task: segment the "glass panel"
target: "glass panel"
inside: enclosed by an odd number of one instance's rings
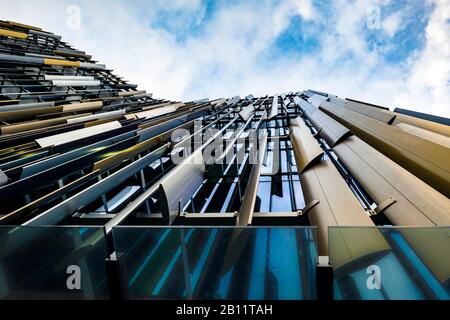
[[[450,299],[450,227],[429,227],[417,228],[395,227],[329,227],[329,253],[334,272],[334,297],[338,300],[353,299],[374,300],[407,300]]]
[[[185,227],[170,228],[164,227],[119,227],[113,228],[113,237],[122,275],[127,284],[127,297],[131,299],[159,299],[163,298],[176,299],[290,299],[295,300],[316,298],[315,283],[315,267],[317,258],[316,247],[316,229],[309,227],[295,227],[287,228],[281,227],[247,228]]]
[[[105,261],[107,257],[106,244],[102,228],[94,227],[0,227],[0,299],[108,299],[107,279],[105,267]]]

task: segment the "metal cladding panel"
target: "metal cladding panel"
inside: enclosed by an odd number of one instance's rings
[[[306,203],[310,203],[316,200],[320,201],[308,211],[308,216],[311,224],[318,227],[319,249],[319,255],[328,255],[328,226],[374,226],[373,222],[366,213],[333,164],[331,160],[327,159],[311,167],[300,175],[300,180]]]
[[[294,151],[295,159],[297,164],[297,168],[299,173],[300,174],[308,168],[320,161],[324,153],[325,152],[321,149],[316,140],[312,135],[309,129],[300,117],[294,120],[290,128],[290,135]]]
[[[26,33],[20,32],[15,31],[6,29],[0,29],[0,36],[10,37],[14,38],[23,39],[27,39],[28,35]]]
[[[143,112],[139,112],[134,114],[137,118],[151,118],[155,117],[169,113],[176,111],[178,107],[177,106],[167,105],[169,106],[157,108],[144,111]]]
[[[398,122],[399,123],[394,123],[394,126],[406,132],[425,139],[439,144],[444,146],[448,148],[450,148],[450,137],[440,134],[412,125],[406,123]]]
[[[146,93],[146,90],[143,90],[139,91],[127,91],[119,92],[118,95],[122,97],[133,96],[133,95],[144,94]]]
[[[449,282],[450,277],[450,256],[449,252],[450,244],[450,228],[424,228],[416,229],[418,228],[410,229],[405,228],[400,230],[401,234],[405,237],[407,241],[414,249],[414,250],[440,282],[444,284]]]
[[[348,137],[352,134],[350,130],[326,114],[320,110],[313,113],[308,115],[308,118],[314,126],[318,131],[320,136],[325,140],[330,147],[334,147],[334,146]]]
[[[347,100],[340,98],[336,96],[329,96],[329,102],[335,103],[335,104],[343,106],[341,105],[344,105],[347,101]]]
[[[29,30],[42,31],[42,28],[30,25],[8,20],[9,21],[6,21],[9,25],[19,27],[24,28]]]
[[[113,111],[101,113],[88,115],[80,117],[73,117],[69,119],[67,119],[67,124],[83,122],[108,118],[124,115],[126,110],[122,109],[120,110]]]
[[[243,108],[239,113],[239,114],[245,122],[246,121],[247,121],[254,112],[254,108],[251,104],[250,106]]]
[[[320,105],[320,109],[328,114],[343,124],[349,127],[352,132],[366,142],[384,154],[446,196],[450,198],[450,160],[450,149],[435,143],[405,132],[400,129],[393,126],[387,125],[371,118],[344,108],[339,107],[330,103]]]
[[[327,101],[328,98],[321,95],[315,94],[309,98],[308,101],[311,104],[315,107],[318,108],[323,101]]]
[[[167,144],[143,157],[127,166],[115,172],[102,180],[78,193],[57,205],[30,220],[22,225],[34,226],[58,224],[65,218],[71,215],[83,206],[87,205],[96,199],[101,195],[111,190],[125,181],[131,176],[144,168],[164,154],[168,147],[168,144]]]
[[[261,167],[263,162],[266,149],[268,133],[266,131],[260,140],[259,145],[257,163],[253,165],[250,175],[249,181],[246,188],[244,196],[239,213],[237,219],[237,224],[241,226],[249,225],[252,223],[252,219],[258,190]]]
[[[331,239],[333,248],[329,253],[330,262],[333,266],[334,272],[338,278],[340,273],[347,273],[349,269],[351,270],[355,261],[357,265],[359,259],[378,261],[380,257],[381,257],[389,252],[391,248],[379,230],[375,228],[368,228],[350,227],[337,230],[333,230],[333,233],[341,233],[339,236],[333,234]]]
[[[69,122],[69,119],[76,118],[82,115],[75,115],[77,116],[71,116],[52,119],[32,121],[19,123],[1,127],[1,134],[10,134],[28,131],[43,128],[45,128],[61,124],[71,123],[73,122]],[[90,113],[84,115],[89,116]]]
[[[351,101],[347,101],[343,106],[348,109],[364,115],[387,124],[392,124],[395,119],[396,115],[389,111],[388,111],[368,105]]]
[[[0,54],[0,61],[4,61],[20,63],[42,64],[44,64],[44,58],[31,57],[15,55],[5,54]]]
[[[7,111],[1,112],[0,110],[0,120],[4,121],[13,120],[20,120],[25,119],[32,118],[37,115],[44,114],[52,113],[61,111],[63,109],[60,107],[46,107],[42,108],[30,108],[22,110]]]
[[[294,103],[299,106],[302,110],[307,116],[317,111],[317,108],[313,106],[313,105],[298,97],[294,97]]]
[[[117,129],[122,127],[119,121],[110,122],[105,124],[100,125],[67,132],[51,136],[38,139],[34,140],[42,147],[55,146],[67,143],[73,141],[81,139],[101,133]]]
[[[387,198],[392,197],[396,202],[387,208],[384,212],[394,225],[405,226],[429,226],[436,225],[445,226],[450,225],[450,199],[440,193],[375,149],[367,144],[359,138],[353,136],[333,148],[333,150],[375,202],[379,204]]]
[[[98,86],[102,83],[98,80],[88,80],[84,81],[78,80],[52,80],[52,84],[55,86],[65,87],[68,86],[74,87],[81,86]]]
[[[276,95],[273,97],[272,104],[270,112],[268,119],[272,119],[273,117],[277,116],[278,112],[278,95]]]
[[[401,123],[405,123],[440,134],[445,136],[450,137],[450,126],[448,125],[443,124],[430,121],[424,119],[418,118],[412,116],[394,112],[396,115],[396,119],[394,123],[394,124]]]
[[[393,111],[397,114],[401,114],[403,115],[410,116],[417,119],[422,119],[431,122],[441,124],[448,126],[450,126],[450,118],[448,118],[431,114],[428,114],[420,112],[396,107]]]
[[[88,110],[101,108],[103,106],[103,102],[101,101],[94,101],[92,102],[88,102],[76,103],[64,105],[62,107],[62,111],[65,112],[71,112]]]
[[[52,107],[54,106],[54,102],[38,102],[36,103],[25,103],[21,104],[5,105],[0,108],[1,111],[13,111],[29,109],[34,108],[41,108]]]
[[[61,75],[44,75],[44,79],[47,80],[53,81],[57,80],[76,81],[92,81],[96,79],[92,76],[81,76]]]
[[[165,176],[161,180],[160,185],[165,195],[167,202],[167,208],[169,216],[169,225],[178,216],[179,210],[182,210],[185,204],[189,201],[191,197],[204,181],[205,165],[203,159],[203,153],[201,147],[193,152],[190,156],[180,163]]]

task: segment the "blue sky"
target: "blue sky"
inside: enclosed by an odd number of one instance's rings
[[[387,0],[331,1],[299,0],[250,0],[246,1],[156,0],[69,1],[41,0],[37,9],[36,1],[26,0],[15,2],[0,0],[1,18],[39,25],[48,30],[62,35],[64,40],[88,52],[127,79],[159,97],[186,99],[253,94],[258,95],[311,88],[339,95],[394,107],[401,107],[450,117],[450,0],[402,1]]]

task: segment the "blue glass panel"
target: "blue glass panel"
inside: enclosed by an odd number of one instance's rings
[[[315,299],[315,267],[317,259],[315,229],[303,227],[282,228],[274,227],[255,228],[251,227],[242,228],[230,227],[124,227],[113,227],[113,236],[122,275],[127,285],[127,297],[131,299],[276,299],[300,300],[305,299]]]
[[[102,227],[20,227],[0,227],[0,299],[109,299],[108,283],[105,267],[105,260],[107,256],[106,244]]]
[[[403,227],[329,227],[329,250],[330,260],[334,269],[334,298],[338,300],[354,300],[358,299],[367,300],[427,300],[431,299],[450,300],[450,227],[409,228]]]

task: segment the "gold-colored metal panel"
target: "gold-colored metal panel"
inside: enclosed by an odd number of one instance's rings
[[[25,33],[15,31],[4,29],[0,29],[0,36],[4,36],[9,37],[21,39],[27,39],[28,35]]]
[[[14,26],[20,27],[31,30],[42,31],[42,28],[21,23],[12,21],[6,21],[9,25]]]
[[[329,236],[330,246],[329,254],[330,260],[336,275],[339,276],[340,270],[344,269],[346,270],[351,269],[353,264],[358,262],[360,259],[377,261],[381,256],[389,252],[391,249],[388,243],[378,229],[374,227],[343,227],[338,228],[330,228]]]
[[[396,117],[392,112],[388,111],[368,105],[361,103],[351,101],[347,101],[343,106],[348,109],[364,115],[387,124],[392,124]]]
[[[44,64],[49,65],[67,66],[78,67],[80,66],[80,62],[76,61],[72,61],[56,59],[51,59],[45,58],[44,60]]]
[[[72,104],[62,105],[62,108],[63,112],[72,112],[88,110],[101,108],[103,105],[103,101],[95,101],[91,102],[86,102],[76,103]]]
[[[122,97],[135,96],[133,95],[144,94],[146,93],[146,90],[141,90],[139,91],[127,91],[119,92],[118,95]]]
[[[450,137],[450,126],[444,124],[438,123],[415,117],[398,113],[395,112],[396,118],[394,122],[394,124],[402,122],[402,123],[406,123],[412,125],[440,134]]]
[[[66,117],[51,119],[34,121],[24,122],[16,124],[3,126],[0,129],[2,134],[11,134],[28,131],[43,128],[54,126],[54,125],[65,124],[67,119],[75,116],[69,116],[71,117]]]
[[[340,142],[344,140],[352,134],[350,130],[326,114],[320,110],[313,113],[308,115],[308,118],[313,125],[319,133],[319,134],[327,143],[331,147],[333,147]]]
[[[394,225],[407,226],[429,226],[438,225],[445,226],[450,225],[450,199],[443,195],[390,159],[354,135],[332,149],[375,202],[379,204],[391,196],[396,202],[387,208],[384,212]]]
[[[426,265],[442,284],[450,279],[450,256],[449,252],[450,248],[450,228],[402,228],[399,229],[401,233]]]
[[[244,195],[237,219],[237,225],[243,226],[252,224],[252,218],[254,210],[256,198],[258,190],[261,167],[263,162],[266,149],[268,133],[266,131],[260,139],[257,161],[252,167],[249,179]]]
[[[13,120],[19,120],[24,119],[31,118],[36,115],[43,114],[58,112],[62,110],[62,108],[58,107],[48,107],[44,108],[33,108],[21,110],[13,111],[8,111],[0,112],[0,120],[4,121]]]
[[[298,171],[300,174],[311,166],[320,161],[323,155],[323,151],[318,144],[316,140],[312,135],[309,129],[299,116],[296,120],[294,120],[290,128],[290,136],[292,143],[293,148]]]
[[[317,164],[305,171],[300,176],[300,180],[305,200],[307,204],[317,199],[320,202],[308,211],[308,216],[311,224],[317,226],[319,242],[319,255],[328,255],[328,226],[374,226],[373,222],[357,200],[331,161],[328,159]]]
[[[106,168],[110,168],[126,160],[131,158],[136,155],[145,150],[147,150],[163,142],[160,136],[157,136],[153,138],[142,142],[128,148],[124,150],[114,154],[95,163],[93,169],[94,171],[98,169],[101,170],[105,170]]]
[[[425,139],[442,145],[448,148],[450,148],[450,137],[425,129],[406,123],[400,122],[396,122],[398,123],[394,123],[394,126],[406,132],[417,136]]]
[[[405,132],[398,128],[385,124],[366,116],[330,103],[325,104],[321,104],[320,109],[344,125],[348,126],[353,133],[415,175],[446,196],[450,198],[450,149],[441,145]]]

